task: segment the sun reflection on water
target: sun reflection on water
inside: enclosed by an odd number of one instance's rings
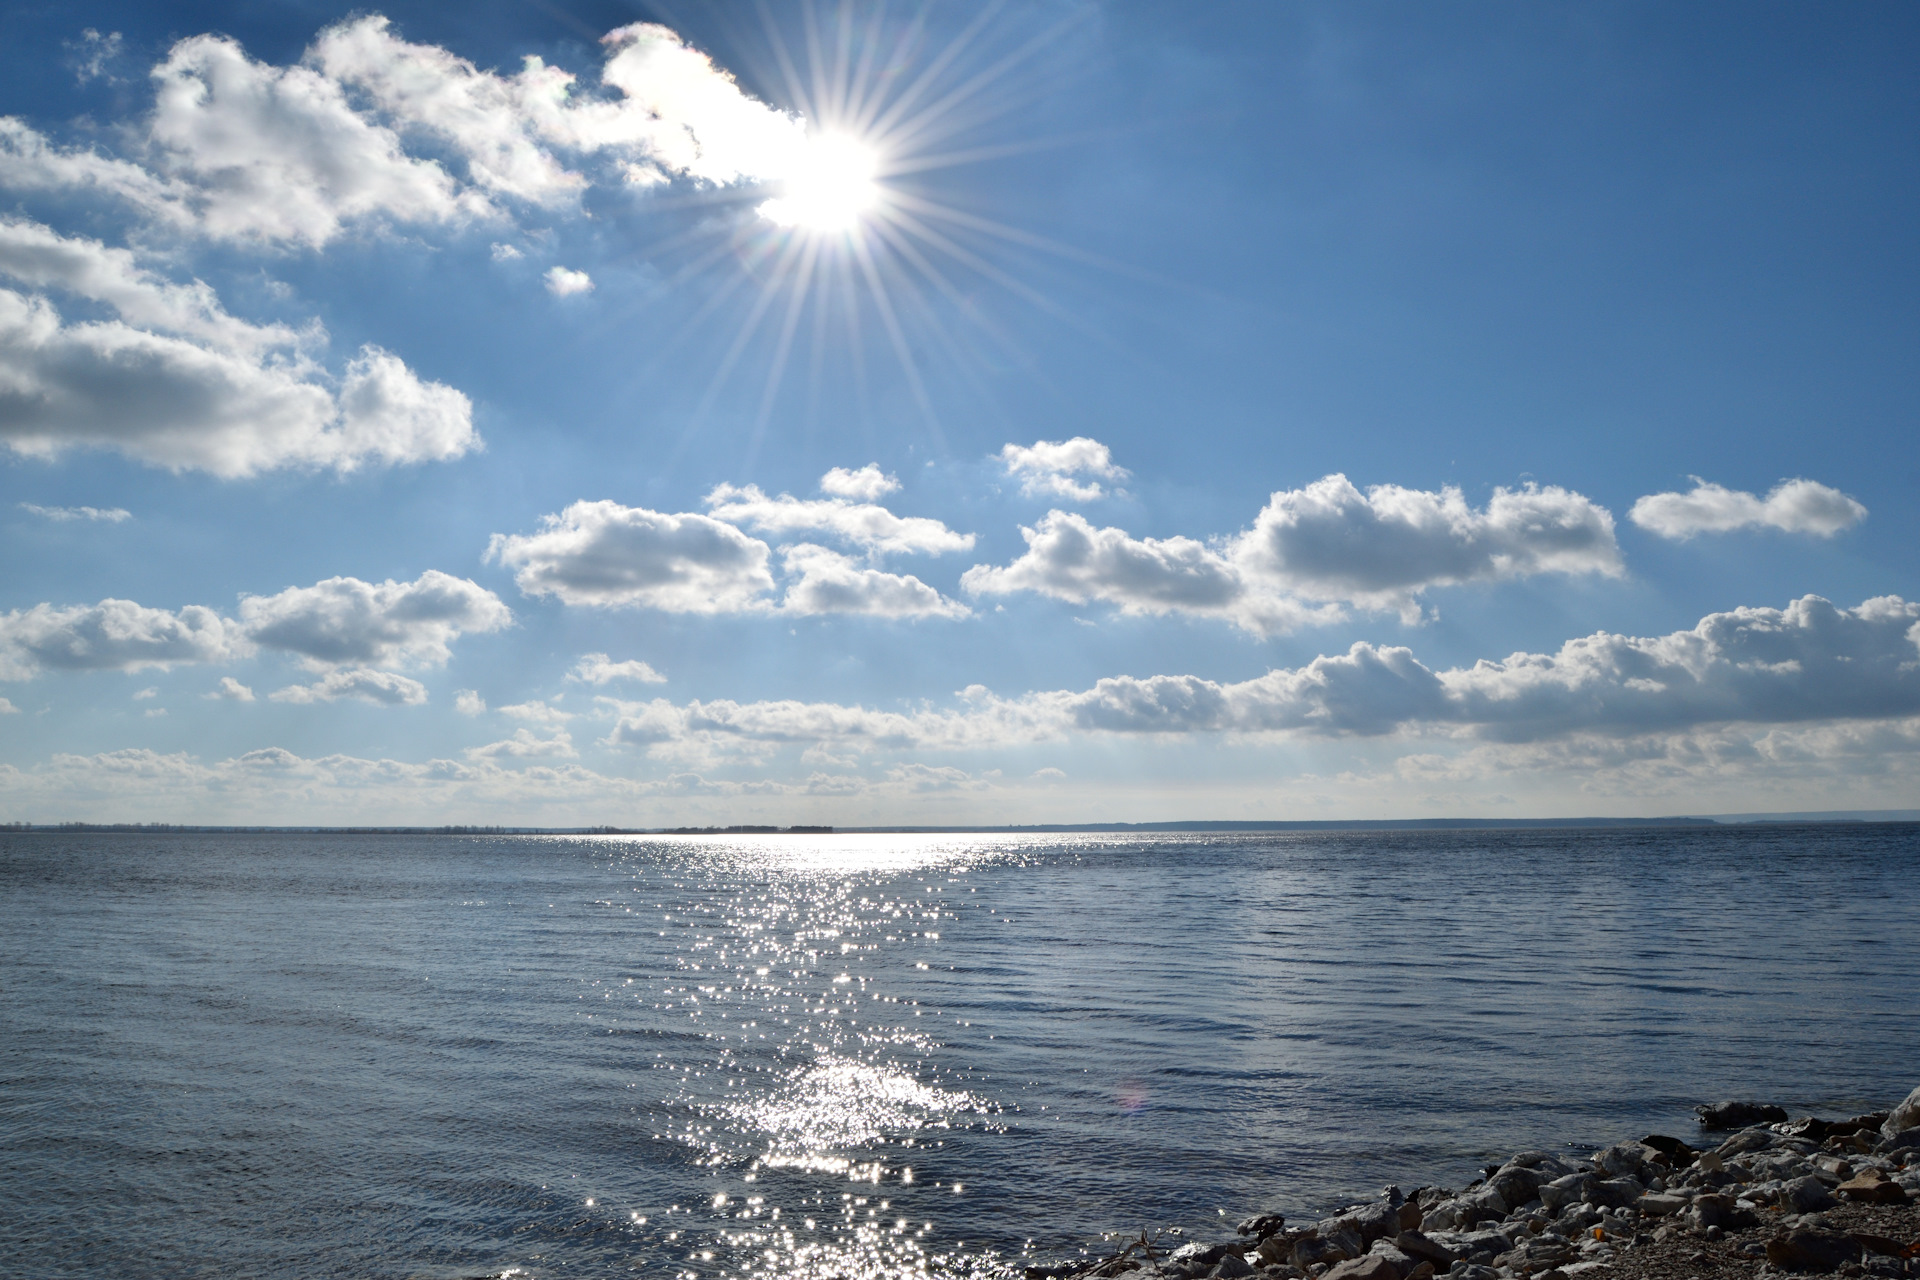
[[[656,1235],[656,1263],[670,1263],[680,1276],[862,1280],[927,1272],[1005,1274],[997,1258],[942,1243],[936,1220],[965,1196],[945,1141],[956,1134],[1005,1131],[1005,1108],[942,1058],[941,936],[961,907],[980,908],[965,877],[983,863],[1019,855],[1019,844],[947,837],[849,836],[651,837],[625,847],[636,868],[628,898],[602,904],[647,933],[655,969],[604,986],[626,1003],[619,1014],[645,1033],[658,1086],[651,1091],[649,1133],[686,1151],[694,1185],[661,1218],[677,1229]]]

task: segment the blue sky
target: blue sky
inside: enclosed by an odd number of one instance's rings
[[[1914,807],[1920,794],[1920,581],[1915,581],[1916,55],[1920,24],[1904,7],[1060,4],[978,6],[10,6],[0,90],[0,818],[270,822],[901,823],[1659,813]]]

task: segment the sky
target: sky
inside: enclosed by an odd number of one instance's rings
[[[1012,3],[6,4],[0,115],[0,820],[680,826],[1656,815],[1920,807],[1919,345],[1920,15],[1907,5]]]

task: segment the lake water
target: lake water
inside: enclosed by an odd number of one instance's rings
[[[1102,1234],[1176,1225],[1209,1236],[1258,1209],[1313,1214],[1395,1183],[1462,1185],[1485,1160],[1522,1148],[1692,1131],[1692,1103],[1740,1095],[1833,1114],[1886,1106],[1920,1082],[1920,826],[1890,825],[1139,837],[785,836],[728,839],[0,833],[0,1208],[7,1273],[33,1277],[877,1276],[929,1267],[965,1271],[1096,1247]]]

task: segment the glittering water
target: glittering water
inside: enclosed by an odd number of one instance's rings
[[[1484,1157],[1522,1147],[1686,1128],[1692,1102],[1737,1094],[1851,1114],[1920,1084],[1920,931],[1913,922],[1920,828],[1901,826],[1129,838],[789,837],[690,839],[0,834],[0,1231],[9,1273],[36,1277],[585,1275],[841,1278],[984,1270],[1153,1225],[1219,1232],[1222,1213],[1319,1210],[1392,1182],[1464,1181]]]

